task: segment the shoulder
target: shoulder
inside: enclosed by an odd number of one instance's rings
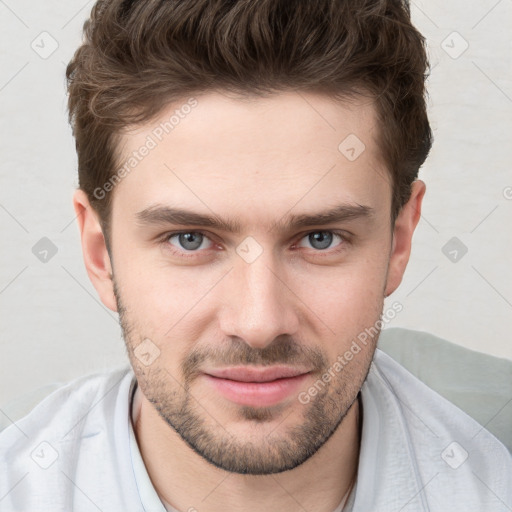
[[[92,374],[78,378],[52,392],[26,415],[0,432],[0,467],[8,467],[7,477],[0,479],[0,496],[7,496],[3,506],[11,505],[13,510],[47,503],[60,503],[75,498],[76,486],[85,477],[92,486],[101,485],[101,477],[108,481],[108,475],[119,474],[118,464],[128,465],[128,460],[120,462],[114,454],[122,450],[121,443],[127,442],[129,401],[128,396],[134,377],[131,367],[124,367]]]
[[[84,419],[83,415],[90,410],[92,406],[104,400],[108,403],[121,383],[132,371],[128,366],[107,371],[92,373],[75,379],[53,391],[36,405],[30,412],[3,430],[0,434],[0,453],[5,454],[8,448],[13,448],[28,438],[21,433],[25,431],[31,433],[35,431],[40,432],[48,428],[53,432],[61,432],[75,426],[74,422],[80,419]],[[82,428],[87,423],[82,421]]]
[[[385,353],[377,348],[365,385],[366,404],[380,418],[382,428],[392,427],[393,433],[405,447],[407,454],[422,486],[426,501],[433,505],[438,501],[441,506],[452,502],[457,506],[463,503],[475,506],[474,510],[498,510],[502,501],[512,504],[512,456],[506,447],[493,434],[463,411],[429,387]],[[437,510],[434,505],[431,510]]]

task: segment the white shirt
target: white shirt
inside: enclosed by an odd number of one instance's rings
[[[367,378],[362,387],[363,423],[357,482],[342,512],[510,512],[512,508],[512,456],[501,442],[462,411],[429,388],[378,348]],[[174,511],[169,504],[164,505],[151,483],[138,448],[132,425],[138,409],[136,392],[133,412],[130,407],[136,382],[132,369],[128,367],[77,379],[52,393],[23,418],[0,433],[0,512],[159,512]]]

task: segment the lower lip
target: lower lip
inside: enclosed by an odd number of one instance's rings
[[[244,382],[215,377],[205,374],[203,375],[211,385],[227,399],[237,404],[256,407],[266,407],[278,404],[298,390],[300,386],[307,378],[309,374],[303,374],[295,377],[283,378],[268,382]]]

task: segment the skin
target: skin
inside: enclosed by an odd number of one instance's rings
[[[87,272],[104,305],[119,313],[130,360],[142,392],[142,403],[135,431],[145,465],[158,494],[177,509],[210,512],[233,510],[278,512],[301,509],[330,512],[339,504],[357,470],[362,412],[357,396],[368,373],[378,336],[374,338],[306,404],[298,400],[299,393],[308,390],[365,329],[376,325],[383,310],[383,300],[399,286],[409,258],[413,233],[419,220],[426,184],[415,180],[410,198],[391,227],[391,182],[375,140],[378,128],[374,106],[367,100],[337,102],[324,95],[284,92],[265,98],[240,100],[215,91],[197,97],[198,104],[113,190],[111,261],[96,214],[81,189],[74,196]],[[219,393],[202,373],[226,365],[262,367],[277,363],[303,367],[311,371],[297,389],[274,407],[240,406]],[[233,233],[199,225],[147,224],[139,221],[136,214],[156,204],[179,207],[240,222],[241,232]],[[372,215],[284,231],[268,227],[292,214],[315,213],[340,204],[369,206]],[[158,123],[168,119],[179,105],[172,105],[151,122],[125,132],[119,145],[125,157],[141,146]],[[337,147],[351,133],[365,143],[365,150],[352,162]],[[248,236],[254,238],[262,252],[250,264],[236,252]],[[139,360],[134,349],[148,338],[157,357],[147,366]],[[196,233],[196,246],[177,236],[165,236],[181,230]]]

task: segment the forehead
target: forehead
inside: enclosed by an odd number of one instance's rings
[[[212,92],[166,106],[153,121],[130,129],[122,136],[120,165],[125,167],[124,177],[113,190],[113,213],[119,207],[125,212],[138,212],[157,204],[191,208],[202,213],[230,213],[244,216],[250,211],[255,215],[244,219],[256,225],[266,219],[271,225],[278,213],[283,214],[293,209],[298,213],[340,204],[363,204],[387,214],[390,207],[391,187],[389,175],[383,164],[377,141],[378,129],[374,104],[367,100],[340,102],[323,95],[300,93],[281,93],[265,98],[258,97],[234,98],[218,92]]]

